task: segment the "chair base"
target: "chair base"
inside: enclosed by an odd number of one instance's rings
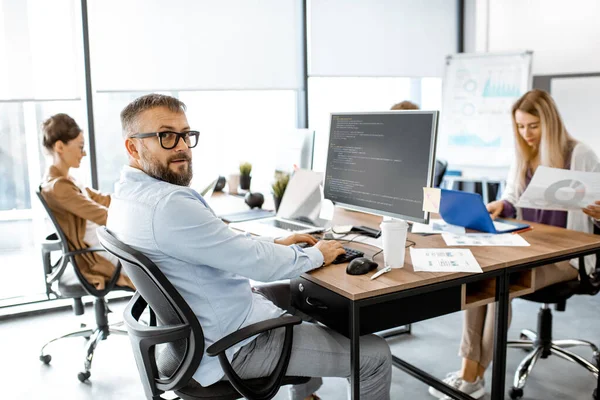
[[[598,349],[593,343],[583,340],[569,340],[543,341],[536,333],[529,330],[523,330],[521,333],[521,340],[515,341],[507,341],[508,347],[515,348],[519,348],[529,351],[528,355],[523,359],[516,370],[513,382],[513,386],[509,392],[510,399],[520,399],[523,395],[523,389],[529,376],[532,372],[533,368],[540,358],[546,358],[551,355],[555,355],[581,366],[588,370],[598,380],[600,356]],[[583,357],[564,349],[581,346],[592,348],[595,365]],[[596,391],[594,391],[594,400],[595,396]]]
[[[83,323],[80,329],[76,330],[53,339],[42,346],[39,358],[43,363],[47,365],[51,362],[52,358],[50,354],[45,353],[46,347],[52,343],[65,338],[83,337],[88,340],[85,351],[84,370],[78,373],[78,378],[81,382],[85,382],[91,375],[90,371],[95,350],[98,344],[112,334],[119,335],[127,335],[127,331],[121,328],[123,322],[108,324],[108,320],[107,316],[109,311],[104,298],[96,298],[94,304],[96,319],[96,329],[88,328]]]

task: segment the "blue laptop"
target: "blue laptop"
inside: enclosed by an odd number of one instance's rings
[[[493,220],[487,210],[483,202],[481,195],[475,193],[442,189],[440,203],[439,211],[442,218],[447,223],[488,233],[507,233],[527,228],[528,224],[519,223],[499,219]]]

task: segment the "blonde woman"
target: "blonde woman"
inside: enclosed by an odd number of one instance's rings
[[[57,114],[45,120],[42,126],[43,134],[43,145],[52,157],[53,163],[48,169],[41,184],[42,194],[69,242],[69,249],[76,250],[91,247],[99,247],[99,242],[95,232],[96,227],[106,224],[108,208],[111,200],[110,196],[79,184],[69,173],[70,169],[79,167],[82,159],[86,154],[84,147],[84,134],[73,118],[65,114]],[[75,256],[79,270],[86,279],[99,290],[104,289],[106,283],[113,274],[118,260],[107,252],[103,252],[104,257],[96,253],[88,253]],[[134,288],[133,284],[127,276],[121,273],[116,285]]]
[[[515,207],[519,198],[531,180],[538,166],[544,166],[581,171],[600,172],[600,165],[596,154],[588,147],[569,135],[560,116],[555,103],[547,92],[540,90],[531,90],[524,95],[513,105],[512,116],[516,147],[516,162],[511,169],[502,199],[488,204],[486,209],[495,217],[515,218],[590,233],[600,217],[600,200],[579,211],[555,211],[532,209],[520,209]],[[494,339],[495,303],[465,311],[462,337],[459,354],[462,358],[462,367],[460,371],[449,373],[443,381],[477,399],[485,395],[484,374],[492,360]],[[576,279],[578,275],[578,264],[576,260],[571,262],[566,261],[537,268],[535,276],[535,290],[563,281]],[[593,270],[596,258],[588,256],[586,260],[586,268],[589,274]],[[434,397],[445,398],[444,394],[430,387],[429,391]]]

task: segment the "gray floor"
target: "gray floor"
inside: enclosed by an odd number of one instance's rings
[[[79,327],[80,319],[65,310],[0,322],[0,378],[3,383],[1,398],[20,399],[104,399],[144,399],[127,337],[113,336],[101,344],[95,355],[90,382],[82,385],[75,377],[82,366],[84,339],[80,338],[69,339],[54,343],[49,350],[53,357],[51,365],[46,366],[38,361],[39,349],[45,340],[56,336],[62,332]],[[413,325],[413,334],[391,339],[390,344],[394,353],[437,376],[444,376],[447,372],[458,369],[457,345],[460,335],[461,315],[458,313]],[[580,367],[557,358],[552,357],[541,361],[534,371],[525,391],[525,399],[590,399],[595,383],[591,375]],[[555,338],[581,338],[600,343],[600,297],[587,297],[579,296],[568,302],[566,313],[555,313]],[[428,399],[427,386],[396,369],[393,373],[392,399]],[[509,338],[516,338],[519,329],[527,327],[535,330],[538,305],[517,299],[514,303],[513,324],[509,332]],[[325,379],[324,387],[317,393],[325,400],[345,399],[346,385],[343,379]],[[524,354],[521,350],[508,349],[507,386],[512,380],[511,374]],[[125,303],[121,301],[111,306],[115,313],[111,315],[117,321]],[[283,389],[275,398],[279,400],[288,398]],[[579,350],[586,357],[591,357],[591,351]],[[89,321],[92,314],[89,309],[85,317]]]

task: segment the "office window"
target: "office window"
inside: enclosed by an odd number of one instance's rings
[[[80,98],[82,62],[80,47],[79,2],[75,0],[55,0],[51,2],[43,0],[0,0],[0,101],[0,193],[0,289],[0,306],[43,298],[44,290],[39,244],[52,229],[46,224],[45,215],[34,193],[40,182],[49,162],[42,148],[41,122],[51,115],[60,112],[71,114],[85,131],[87,126],[84,105]],[[78,179],[89,182],[90,168],[89,162],[84,162],[79,170],[72,173]]]
[[[288,133],[297,127],[297,92],[293,90],[259,90],[255,91],[232,90],[230,91],[184,91],[158,92],[180,98],[187,106],[187,117],[191,128],[201,132],[199,144],[193,149],[194,161],[194,179],[191,185],[198,190],[220,175],[226,176],[237,171],[241,160],[253,163],[252,188],[268,193],[277,157],[276,139],[278,135]],[[122,138],[119,113],[128,103],[147,92],[109,93],[97,93],[94,100],[95,110],[97,165],[100,190],[113,193],[121,169],[128,161]]]
[[[0,105],[0,211],[17,210],[29,209],[31,206],[31,200],[29,190],[29,186],[26,143],[23,139],[24,126],[23,117],[23,107],[21,103],[5,103]]]
[[[308,101],[309,128],[315,130],[316,134],[315,143],[314,169],[318,171],[324,171],[326,162],[329,131],[329,118],[331,112],[345,112],[376,111],[389,110],[391,106],[403,100],[410,100],[420,105],[422,109],[439,110],[441,103],[441,78],[408,78],[386,77],[310,77],[308,83],[309,103]]]
[[[15,102],[0,104],[0,182],[0,272],[4,278],[0,282],[0,305],[23,298],[38,295],[44,292],[39,244],[44,237],[52,231],[51,225],[45,220],[46,216],[34,193],[40,183],[47,168],[52,161],[43,149],[41,127],[42,121],[54,114],[61,112],[71,115],[84,130],[86,125],[84,104],[79,99],[69,101]],[[84,160],[80,169],[70,171],[78,180],[89,183],[89,161]],[[13,284],[20,281],[19,285]]]
[[[187,117],[191,127],[201,132],[199,145],[194,149],[194,183],[200,186],[218,175],[227,175],[234,172],[239,172],[239,162],[246,161],[252,163],[252,189],[268,195],[276,164],[278,152],[278,137],[289,133],[297,127],[297,92],[293,90],[279,90],[243,91],[214,91],[180,92],[179,97],[188,107]]]
[[[122,137],[122,132],[120,120],[120,113],[124,107],[136,98],[149,93],[145,92],[101,92],[94,95],[94,113],[95,139],[97,163],[96,168],[98,176],[98,180],[99,190],[106,193],[114,193],[114,185],[118,180],[122,167],[128,163],[128,158]],[[159,93],[173,96],[174,92],[157,92]]]

